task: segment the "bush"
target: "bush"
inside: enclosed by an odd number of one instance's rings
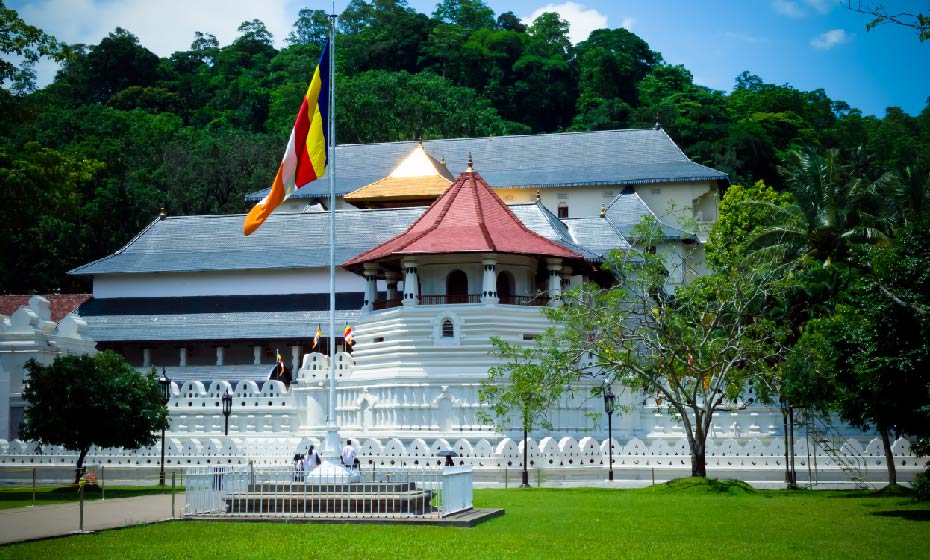
[[[930,463],[928,463],[925,472],[917,474],[912,484],[913,496],[916,501],[930,501]]]

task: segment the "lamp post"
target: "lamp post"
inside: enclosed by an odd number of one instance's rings
[[[605,411],[608,417],[608,435],[609,457],[609,473],[608,480],[613,481],[614,479],[612,452],[612,415],[614,411],[616,395],[612,393],[610,385],[607,386],[603,395],[604,401]]]
[[[232,405],[232,397],[227,391],[222,397],[222,412],[225,418],[224,435],[228,436],[229,417],[231,413]]]
[[[171,379],[167,377],[165,368],[163,366],[162,376],[158,381],[162,388],[164,404],[167,406],[170,399],[170,391]],[[164,463],[165,447],[165,430],[163,427],[161,435],[161,454],[159,480],[159,485],[164,487],[165,481]],[[169,412],[169,420],[170,418],[170,410]]]

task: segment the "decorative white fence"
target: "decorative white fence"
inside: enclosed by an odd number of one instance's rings
[[[448,467],[364,468],[351,472],[326,464],[321,468],[305,474],[290,467],[243,465],[203,467],[187,467],[185,477],[185,516],[346,518],[371,518],[442,517],[471,508],[473,491],[472,470],[470,466]]]

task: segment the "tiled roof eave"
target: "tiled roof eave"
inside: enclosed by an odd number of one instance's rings
[[[622,180],[552,183],[542,183],[522,185],[496,185],[495,188],[504,189],[524,189],[547,188],[575,187],[594,186],[623,185],[636,185],[680,182],[685,183],[694,182],[713,181],[727,178],[727,175],[722,174],[719,176],[713,177],[709,176],[701,177],[669,178],[649,178]]]

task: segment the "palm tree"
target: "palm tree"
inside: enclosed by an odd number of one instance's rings
[[[888,240],[895,221],[895,194],[898,181],[891,171],[882,173],[873,179],[869,174],[872,167],[871,158],[860,148],[845,156],[837,149],[828,149],[822,154],[812,147],[789,152],[779,170],[795,199],[795,204],[787,208],[787,220],[772,232],[761,232],[759,242],[775,233],[792,247],[797,256],[808,255],[825,264],[848,257],[849,243],[857,242],[870,244]]]

